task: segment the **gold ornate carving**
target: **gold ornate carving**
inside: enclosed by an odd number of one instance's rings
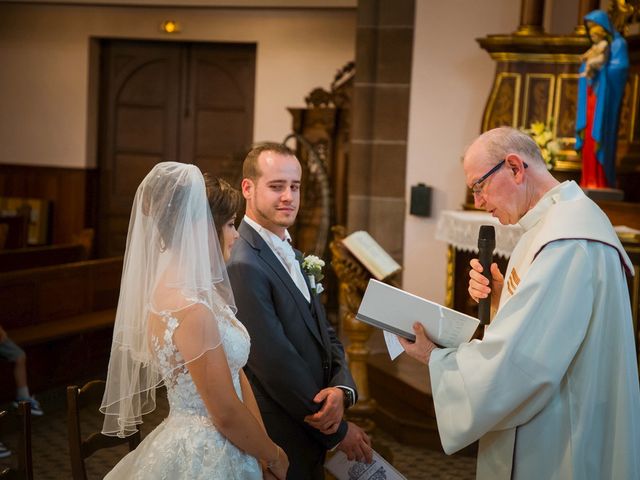
[[[497,127],[508,125],[513,127],[517,127],[520,98],[520,93],[521,73],[501,72],[496,77],[490,98],[485,112],[483,124],[483,132]]]
[[[552,112],[555,81],[555,75],[550,73],[529,73],[525,75],[525,82],[522,126],[528,127],[532,123],[536,121],[542,122],[548,124],[552,117]]]
[[[533,35],[538,36],[544,33],[544,31],[542,27],[538,25],[521,25],[514,34],[521,36],[529,36]]]
[[[609,3],[608,13],[615,28],[621,33],[625,35],[628,33],[628,27],[630,23],[637,23],[640,12],[640,0],[634,0],[626,1],[624,0],[616,0]]]
[[[334,237],[330,243],[330,248],[332,256],[331,264],[339,281],[339,301],[343,331],[350,341],[346,348],[350,369],[358,388],[358,403],[348,411],[349,417],[353,419],[367,431],[371,431],[375,426],[371,419],[376,407],[375,399],[370,398],[367,367],[367,360],[369,353],[367,342],[372,332],[372,328],[368,325],[359,321],[355,317],[368,283],[370,275],[365,269],[348,251],[341,242],[346,237],[346,229],[342,226],[334,226],[331,230]]]
[[[502,62],[517,62],[540,63],[551,63],[566,64],[568,63],[579,64],[581,55],[577,54],[563,54],[541,53],[528,53],[506,52],[491,52],[490,54],[492,59]]]
[[[450,308],[454,308],[455,270],[455,247],[449,244],[447,252],[447,264],[446,285],[446,289],[445,306]]]

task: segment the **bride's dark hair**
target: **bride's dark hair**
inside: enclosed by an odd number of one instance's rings
[[[244,199],[240,191],[233,187],[224,179],[217,177],[213,177],[206,172],[204,175],[207,197],[214,222],[215,228],[221,245],[223,244],[222,231],[222,227],[232,218],[234,214],[241,214],[244,206]]]

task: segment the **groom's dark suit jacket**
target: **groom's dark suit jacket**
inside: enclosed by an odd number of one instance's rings
[[[304,422],[304,417],[319,410],[320,406],[312,400],[321,389],[331,386],[349,386],[355,390],[355,383],[348,369],[343,347],[326,318],[324,310],[318,298],[311,292],[311,303],[307,301],[272,250],[255,230],[243,221],[239,228],[240,237],[234,245],[228,271],[238,311],[237,316],[246,327],[251,337],[251,351],[245,370],[252,386],[269,435],[287,452],[290,462],[289,479],[303,480],[324,478],[322,466],[327,449],[333,448],[344,438],[347,428],[346,422],[342,421],[338,431],[331,435],[324,435]]]

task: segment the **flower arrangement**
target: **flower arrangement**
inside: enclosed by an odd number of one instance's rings
[[[561,158],[560,149],[560,145],[557,141],[553,139],[552,126],[552,122],[548,125],[542,122],[533,122],[529,129],[521,128],[520,130],[530,136],[534,140],[541,150],[542,156],[546,164],[547,169],[551,170],[555,165],[557,160]]]
[[[314,255],[306,255],[302,263],[302,268],[304,272],[308,277],[310,282],[311,289],[315,295],[320,294],[324,289],[320,282],[324,277],[322,270],[325,265],[324,260]]]

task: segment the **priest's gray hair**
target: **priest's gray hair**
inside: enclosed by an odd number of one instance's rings
[[[510,127],[499,127],[483,133],[479,138],[485,148],[486,153],[498,163],[508,155],[514,153],[520,155],[526,161],[536,164],[536,162],[541,166],[546,166],[540,149],[534,140],[527,134],[517,129]]]

